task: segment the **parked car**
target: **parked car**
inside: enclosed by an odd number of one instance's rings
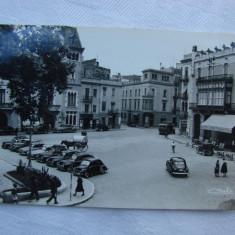
[[[53,129],[53,133],[72,133],[77,132],[77,128],[73,126],[69,125],[66,126],[62,125],[59,127],[57,127]]]
[[[175,130],[174,125],[170,122],[166,122],[168,121],[161,123],[159,125],[159,133],[160,135],[171,134],[175,134]]]
[[[32,141],[31,150],[31,151],[39,149],[42,149],[44,145],[44,143],[40,140],[38,141]],[[23,147],[19,149],[18,153],[22,156],[27,156],[29,152],[29,146],[25,147]]]
[[[83,159],[94,158],[94,156],[89,154],[84,154],[80,155],[72,156],[72,158],[67,160],[62,160],[57,163],[57,168],[58,170],[71,172],[73,168],[77,166],[81,163]]]
[[[174,176],[178,175],[179,176],[187,176],[189,171],[187,164],[186,165],[186,160],[184,158],[180,157],[173,157],[171,158],[169,159],[171,160],[167,160],[166,164],[166,168],[170,174]]]
[[[56,156],[50,157],[47,159],[46,163],[47,165],[52,167],[56,167],[58,162],[61,161],[70,159],[75,158],[78,156],[79,156],[79,152],[75,150],[67,150],[62,153],[63,155]]]
[[[61,145],[44,145],[41,149],[33,150],[31,153],[31,159],[35,159],[38,157],[36,156],[45,152],[48,152],[52,149],[59,148],[60,150],[60,148],[64,149],[65,147]]]
[[[61,147],[59,148],[53,148],[46,152],[38,154],[36,157],[36,161],[38,162],[45,163],[48,158],[54,156],[61,156],[63,155],[62,152],[67,150],[66,146],[61,145]]]
[[[11,141],[6,141],[2,142],[2,147],[3,149],[7,149],[10,145],[14,143],[19,142],[24,139],[28,139],[27,138],[26,136],[18,136],[14,137]]]
[[[15,143],[13,143],[9,146],[9,150],[14,152],[18,152],[20,148],[25,147],[30,145],[30,141],[27,137],[27,139],[23,139],[19,142]]]
[[[107,125],[103,124],[97,124],[96,129],[96,131],[108,131],[109,129]]]
[[[31,129],[31,133],[34,134],[43,134],[48,133],[48,128],[44,125],[40,124],[39,126],[27,127],[25,128],[26,134],[30,134],[30,131]]]
[[[132,121],[130,123],[129,121],[127,125],[131,127],[136,127],[136,123]]]
[[[214,152],[214,145],[210,143],[201,143],[197,148],[197,153],[199,153],[205,156],[213,156]]]
[[[10,135],[15,134],[15,129],[14,128],[10,126],[5,126],[7,127],[1,127],[0,130],[0,135]]]
[[[84,159],[80,164],[80,165],[74,168],[73,167],[73,171],[74,175],[79,175],[86,178],[90,177],[94,175],[100,174],[104,174],[108,169],[100,159],[94,158],[90,158],[92,159]]]

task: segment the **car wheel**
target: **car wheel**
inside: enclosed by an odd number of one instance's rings
[[[85,178],[88,178],[90,176],[88,172],[85,172],[84,175]]]

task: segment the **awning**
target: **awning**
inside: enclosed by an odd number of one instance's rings
[[[215,115],[212,115],[204,122],[200,125],[201,129],[206,130],[221,132],[228,133],[232,134],[232,130],[235,126],[235,115],[219,115],[213,114]]]

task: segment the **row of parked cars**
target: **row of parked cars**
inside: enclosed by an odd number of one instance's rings
[[[70,150],[64,145],[45,145],[42,141],[38,140],[32,140],[31,151],[31,159],[41,163],[45,163],[48,166],[53,167],[57,167],[58,170],[63,171],[71,172],[75,175],[80,175],[86,178],[90,177],[94,175],[106,173],[108,169],[100,159],[96,158],[92,155],[87,153],[82,154],[76,150]],[[2,142],[2,149],[9,149],[10,151],[17,152],[22,156],[29,158],[29,148],[30,140],[25,136],[17,136],[12,139],[12,141]]]

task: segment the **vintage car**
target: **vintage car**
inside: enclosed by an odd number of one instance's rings
[[[90,158],[92,159],[84,159],[80,164],[80,165],[74,168],[73,167],[73,171],[74,175],[79,175],[86,178],[90,177],[94,175],[100,174],[104,174],[108,169],[100,159],[94,158]]]
[[[103,124],[97,124],[96,127],[96,131],[108,131],[109,129],[107,125]]]
[[[14,143],[22,141],[23,139],[27,139],[27,137],[25,136],[18,136],[14,137],[11,141],[6,141],[2,142],[2,148],[5,149],[9,148],[10,145]]]
[[[63,155],[62,152],[67,150],[66,146],[61,145],[64,147],[58,148],[53,148],[48,151],[38,154],[37,153],[36,160],[36,161],[41,163],[45,163],[48,158],[54,156],[61,156]]]
[[[128,122],[127,125],[131,127],[136,127],[136,123],[132,121],[130,122]]]
[[[14,143],[9,146],[9,150],[14,152],[18,152],[20,148],[25,147],[30,145],[30,139],[26,138],[28,139],[22,139],[20,142]]]
[[[30,130],[32,134],[43,134],[48,133],[48,129],[45,125],[39,124],[41,125],[30,127],[26,127],[25,130],[26,134],[30,134]]]
[[[187,176],[189,172],[188,167],[184,158],[180,157],[173,157],[169,159],[171,160],[167,160],[166,164],[166,168],[169,173],[174,176]]]
[[[39,149],[42,149],[44,145],[44,144],[43,142],[39,140],[40,141],[32,141],[31,146],[31,151]],[[25,147],[23,147],[19,149],[18,153],[22,156],[27,156],[29,152],[29,146]]]
[[[175,130],[174,125],[170,122],[166,122],[168,121],[161,123],[159,125],[159,134],[162,135],[175,134]]]
[[[62,153],[63,155],[56,156],[50,157],[46,160],[46,164],[49,166],[54,167],[56,167],[58,162],[61,161],[70,159],[75,158],[79,155],[79,152],[75,150],[67,150]]]
[[[58,170],[71,172],[73,168],[77,166],[81,163],[83,159],[94,158],[94,156],[89,154],[81,154],[80,156],[80,154],[76,156],[75,155],[70,159],[66,160],[62,160],[57,163],[57,168]]]
[[[201,154],[205,156],[213,156],[214,152],[214,145],[210,143],[201,143],[197,148],[197,150],[196,148],[197,153]]]
[[[53,133],[72,133],[77,132],[77,128],[73,126],[69,125],[62,125],[53,129]]]

